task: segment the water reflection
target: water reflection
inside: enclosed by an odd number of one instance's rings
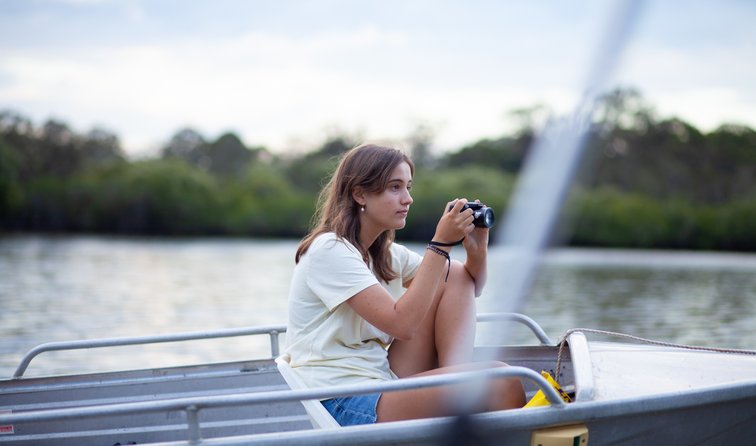
[[[0,239],[0,360],[0,377],[10,376],[24,352],[38,344],[51,341],[163,333],[285,323],[286,303],[296,241],[268,241],[237,239],[147,239],[96,237],[8,237]],[[574,250],[561,250],[550,254],[525,305],[525,312],[538,321],[555,341],[568,328],[581,326],[616,331],[668,341],[756,349],[756,256],[746,255]],[[160,365],[240,359],[268,353],[268,339],[248,337],[183,344],[160,344],[152,346],[43,354],[32,363],[29,374],[140,368]],[[533,336],[520,330],[511,335],[518,342],[533,342]]]
[[[588,327],[634,334],[640,336],[691,344],[745,348],[754,348],[756,311],[756,280],[753,275],[756,270],[682,266],[659,269],[632,267],[625,268],[559,264],[546,266],[539,276],[533,293],[526,306],[526,312],[543,324],[548,333],[558,333],[566,327]]]

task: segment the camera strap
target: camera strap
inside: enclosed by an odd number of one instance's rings
[[[465,237],[463,237],[463,238],[456,242],[452,243],[446,243],[442,242],[434,241],[433,240],[429,242],[429,245],[435,246],[448,247],[452,247],[460,244],[464,241]]]

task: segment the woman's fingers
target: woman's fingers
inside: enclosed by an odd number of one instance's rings
[[[456,199],[447,203],[437,229],[441,232],[438,235],[450,240],[452,239],[457,240],[463,239],[475,229],[473,222],[474,218],[473,211],[469,209],[462,210],[464,206],[468,203],[468,199],[463,198]]]

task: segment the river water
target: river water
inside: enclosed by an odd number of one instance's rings
[[[288,286],[297,240],[124,238],[95,236],[56,237],[48,236],[7,236],[0,239],[0,378],[10,377],[25,352],[43,342],[207,330],[258,325],[285,324]],[[659,340],[689,344],[750,349],[756,348],[756,254],[558,249],[549,252],[522,309],[539,322],[554,341],[568,328],[587,327],[621,332]],[[243,337],[218,340],[46,353],[34,360],[26,376],[124,369],[242,359],[269,354],[268,337]],[[536,342],[526,330],[516,329],[509,334],[512,343]],[[486,294],[481,298],[481,308],[491,308],[497,297]],[[421,253],[422,245],[408,245]],[[493,275],[497,265],[490,265]]]

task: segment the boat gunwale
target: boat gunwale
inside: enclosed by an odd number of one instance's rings
[[[134,413],[195,410],[251,404],[260,404],[330,398],[330,397],[356,395],[388,391],[399,391],[417,388],[454,384],[477,378],[517,377],[531,380],[539,386],[551,403],[558,407],[567,406],[550,384],[539,374],[527,367],[509,367],[409,378],[378,383],[342,385],[327,388],[241,393],[209,397],[196,397],[180,398],[143,402],[101,405],[34,411],[4,415],[0,415],[0,424],[9,424],[34,421],[51,421],[90,416],[125,415]]]
[[[730,383],[680,392],[674,392],[647,397],[635,397],[613,400],[588,401],[566,404],[564,408],[548,406],[525,409],[518,409],[470,415],[470,420],[480,436],[493,435],[502,430],[530,430],[576,423],[590,424],[617,417],[630,417],[654,412],[658,413],[694,406],[704,406],[752,399],[756,399],[756,379],[748,382]],[[217,446],[236,446],[246,445],[253,441],[255,445],[309,445],[326,443],[330,445],[352,445],[357,438],[361,445],[382,445],[401,437],[401,444],[417,441],[443,440],[458,421],[458,417],[427,418],[353,426],[345,426],[335,429],[305,430],[204,439],[199,443],[190,440],[159,443],[151,443],[151,446],[187,446],[199,444]]]
[[[151,335],[76,340],[47,342],[31,348],[23,357],[10,379],[15,381],[24,379],[24,374],[34,358],[45,352],[128,346],[215,339],[230,337],[261,335],[270,335],[270,360],[280,355],[280,345],[279,335],[287,332],[287,326],[280,325],[253,326]],[[526,326],[534,335],[542,346],[548,346],[553,344],[545,332],[535,320],[524,314],[513,312],[492,312],[490,313],[477,313],[476,318],[476,323],[493,322],[513,322]],[[67,374],[59,376],[78,376],[81,374]],[[0,378],[0,384],[6,381]]]

